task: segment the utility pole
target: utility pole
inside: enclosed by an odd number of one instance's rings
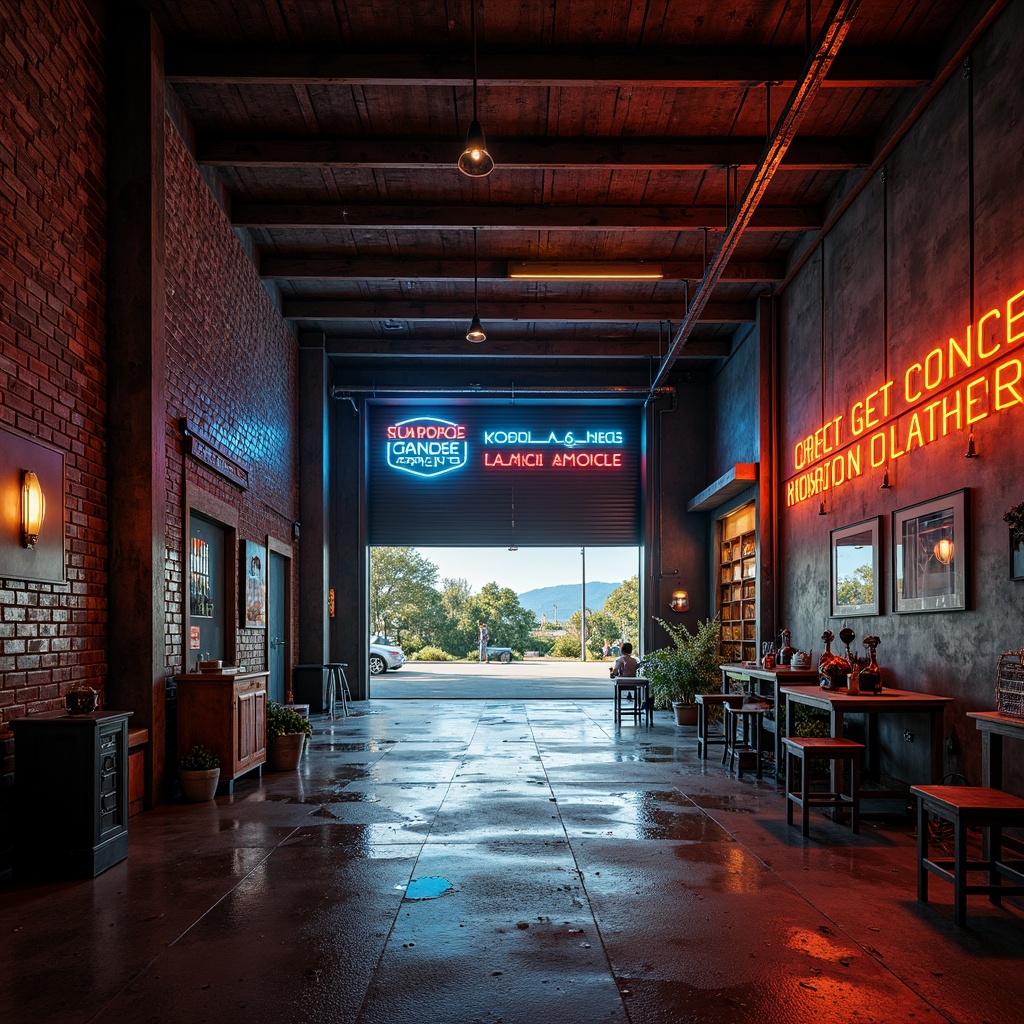
[[[581,547],[582,585],[581,614],[581,661],[586,663],[586,635],[587,631],[586,622],[586,582],[585,559],[585,547]]]

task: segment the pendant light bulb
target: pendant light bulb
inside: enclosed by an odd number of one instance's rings
[[[486,336],[480,320],[478,316],[474,315],[470,326],[466,336],[466,340],[473,343],[481,343],[486,341]]]

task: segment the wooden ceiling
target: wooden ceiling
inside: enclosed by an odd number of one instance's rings
[[[166,77],[195,135],[196,159],[220,180],[234,228],[249,236],[263,279],[304,341],[324,345],[338,367],[392,367],[512,365],[565,376],[588,360],[652,382],[677,365],[706,367],[725,357],[753,321],[757,299],[776,291],[857,183],[876,173],[890,143],[1004,3],[933,0],[476,0],[477,109],[496,168],[487,178],[467,178],[455,166],[473,116],[473,34],[468,0],[149,0],[166,42]],[[546,281],[509,279],[509,267],[521,262],[641,263],[662,268],[660,281]],[[474,307],[474,270],[486,343],[464,340]]]

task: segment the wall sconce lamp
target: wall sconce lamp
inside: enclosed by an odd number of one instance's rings
[[[933,553],[938,561],[942,564],[948,566],[952,560],[954,555],[954,544],[952,540],[948,538],[942,538],[934,546]]]
[[[476,0],[471,0],[471,29],[473,53],[473,117],[467,135],[465,148],[458,160],[458,170],[469,177],[486,177],[494,168],[494,162],[487,149],[485,136],[478,119],[477,100],[478,77],[477,68],[477,37],[475,19]]]
[[[677,589],[672,593],[669,605],[674,612],[681,613],[689,610],[689,599],[688,592],[681,589]]]
[[[23,475],[21,493],[21,526],[23,547],[30,549],[34,547],[41,529],[45,513],[45,499],[36,474],[30,471],[25,471]]]
[[[967,450],[964,457],[967,458],[978,458],[978,453],[976,449],[973,431],[969,435]]]

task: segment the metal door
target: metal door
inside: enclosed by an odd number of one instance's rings
[[[268,661],[269,675],[268,696],[271,701],[284,702],[286,698],[285,653],[287,648],[286,637],[285,592],[287,577],[287,559],[271,550],[270,555],[268,579],[268,621],[269,643]]]

